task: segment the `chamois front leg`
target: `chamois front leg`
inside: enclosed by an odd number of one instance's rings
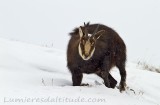
[[[110,73],[109,75],[110,65],[110,56],[105,56],[105,57],[102,64],[102,76],[104,80],[105,86],[109,88],[111,88],[109,77]]]
[[[72,72],[72,78],[73,86],[80,86],[82,81],[83,75],[80,71],[79,69],[74,69]]]

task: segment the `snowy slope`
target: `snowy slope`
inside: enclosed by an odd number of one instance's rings
[[[91,86],[79,87],[72,87],[71,76],[66,66],[66,55],[65,51],[62,51],[57,49],[38,46],[16,41],[4,39],[0,39],[0,105],[22,105],[23,103],[29,105],[37,105],[44,104],[42,105],[59,104],[61,105],[66,104],[83,104],[88,105],[92,104],[113,105],[160,105],[160,91],[159,93],[160,85],[159,83],[160,79],[160,74],[152,72],[141,70],[135,66],[137,65],[129,62],[127,65],[127,83],[129,88],[124,93],[120,93],[118,89],[111,89],[107,88],[103,85],[103,81],[95,75],[84,75],[83,83],[89,83]],[[112,73],[114,77],[118,80],[120,79],[119,73],[117,69],[113,67]],[[13,102],[17,99],[21,99],[17,102]],[[100,98],[103,102],[97,102]]]

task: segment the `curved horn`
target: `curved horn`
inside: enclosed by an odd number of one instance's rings
[[[92,38],[94,38],[94,36],[98,30],[99,26],[99,24],[98,24],[91,37]]]
[[[94,32],[93,33],[93,37],[98,30],[99,26],[99,25],[100,24],[98,24]]]

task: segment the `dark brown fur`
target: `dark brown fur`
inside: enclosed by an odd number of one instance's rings
[[[126,48],[125,44],[119,35],[112,29],[104,25],[100,24],[98,30],[105,30],[105,32],[97,41],[95,47],[95,51],[93,55],[90,59],[86,61],[81,58],[78,52],[78,47],[80,39],[78,28],[75,28],[73,32],[71,34],[70,32],[71,38],[68,45],[67,56],[67,65],[72,75],[73,86],[80,86],[83,77],[83,73],[88,73],[86,74],[94,73],[104,79],[104,82],[107,87],[109,87],[114,88],[117,83],[117,82],[109,73],[111,68],[115,66],[119,69],[121,77],[120,86],[120,91],[121,91],[125,90],[126,74],[125,66],[126,58]],[[87,29],[89,34],[92,34],[96,28],[98,24],[88,24],[88,25]]]

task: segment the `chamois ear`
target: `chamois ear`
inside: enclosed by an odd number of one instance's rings
[[[105,31],[106,30],[102,30],[98,31],[97,33],[95,33],[94,37],[95,39],[99,39],[101,35],[103,35]]]
[[[80,38],[83,37],[83,32],[81,27],[79,27],[79,32]]]

